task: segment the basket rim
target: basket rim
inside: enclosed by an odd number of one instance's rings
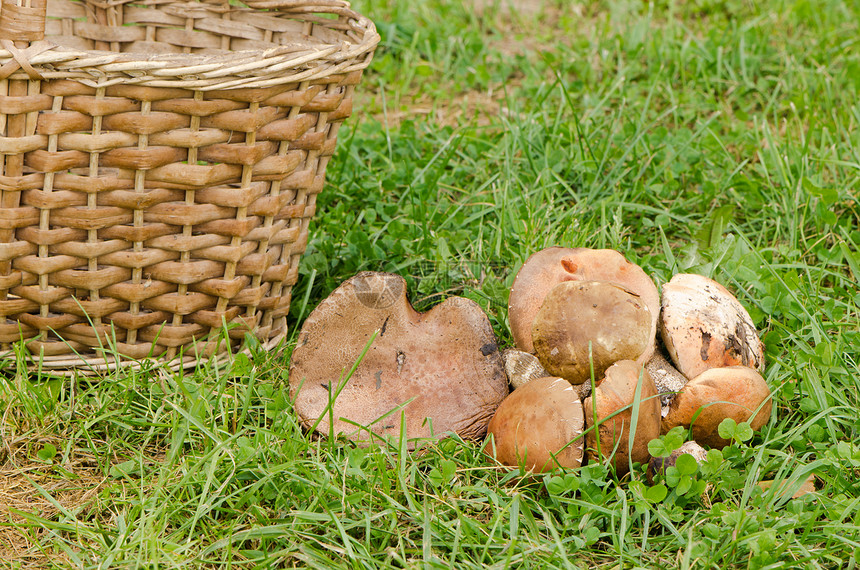
[[[173,371],[188,370],[207,360],[216,366],[226,365],[239,354],[251,355],[251,347],[244,343],[236,349],[224,350],[215,353],[209,357],[201,357],[191,354],[178,354],[169,360],[158,356],[133,359],[125,357],[116,358],[114,354],[110,359],[102,355],[82,354],[74,352],[52,357],[46,357],[35,354],[28,354],[24,361],[29,370],[39,370],[48,375],[62,377],[78,377],[82,378],[98,376],[121,369],[128,370],[140,370],[147,366]],[[260,344],[260,348],[267,352],[279,351],[287,341],[287,333],[284,332]],[[0,352],[0,360],[10,361],[17,357],[14,350]]]
[[[350,9],[347,1],[245,0],[243,5],[214,5],[201,1],[201,9],[233,13],[254,13],[266,11],[323,26],[341,35],[342,42],[298,41],[263,49],[229,50],[219,53],[148,54],[139,52],[116,52],[100,50],[83,50],[64,46],[49,40],[39,40],[19,50],[8,40],[0,41],[0,67],[6,67],[0,79],[27,79],[34,80],[71,79],[90,87],[101,88],[118,84],[206,91],[239,88],[260,88],[317,80],[334,75],[366,69],[381,38],[372,20]],[[182,1],[166,2],[155,0],[149,9],[158,10],[169,4],[188,6],[189,2]],[[147,4],[147,0],[122,0],[111,4]],[[323,14],[338,16],[334,19],[318,17]],[[65,0],[84,4],[89,0]]]

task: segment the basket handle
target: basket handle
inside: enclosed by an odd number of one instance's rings
[[[34,42],[44,39],[46,15],[47,0],[1,0],[0,5],[0,40],[7,40],[16,42]]]

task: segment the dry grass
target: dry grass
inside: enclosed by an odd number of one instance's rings
[[[26,451],[29,446],[21,445],[6,460],[0,467],[0,559],[17,562],[20,568],[41,568],[51,565],[65,565],[67,561],[62,553],[46,547],[51,542],[47,539],[51,532],[43,526],[32,522],[34,518],[49,520],[55,519],[62,511],[79,514],[88,511],[106,482],[106,478],[91,457],[79,456],[61,464],[50,464],[28,457]],[[43,439],[38,442],[39,446],[49,443],[56,446],[59,442]]]
[[[506,111],[503,105],[505,91],[499,90],[492,92],[470,90],[455,95],[443,103],[417,91],[401,98],[400,109],[374,113],[373,118],[390,128],[394,128],[405,120],[425,119],[437,125],[457,127],[466,124],[481,126],[487,126],[495,122],[494,119]]]
[[[586,5],[578,2],[559,2],[551,0],[466,0],[465,5],[471,5],[475,15],[491,33],[484,38],[487,51],[502,59],[524,58],[528,60],[539,57],[541,53],[556,50],[560,44],[571,41],[568,33],[558,24],[565,15],[583,21],[583,34],[592,21],[586,17]],[[395,128],[405,120],[426,120],[436,125],[456,127],[466,124],[483,127],[498,123],[497,117],[509,113],[504,101],[511,91],[519,87],[523,81],[522,73],[516,73],[503,83],[494,85],[489,89],[467,89],[440,97],[438,93],[426,94],[423,84],[417,84],[405,92],[390,94],[383,110],[379,92],[370,81],[357,94],[358,102],[356,106],[359,115],[363,109],[377,109],[370,113],[374,119],[390,128]],[[551,83],[555,79],[550,73],[545,80]]]

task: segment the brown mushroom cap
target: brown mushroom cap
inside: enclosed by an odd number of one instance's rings
[[[447,432],[455,432],[465,438],[481,438],[496,408],[509,391],[496,340],[487,316],[475,302],[453,296],[422,315],[413,309],[406,296],[406,284],[402,277],[392,274],[363,272],[345,281],[309,315],[302,328],[292,358],[289,379],[296,410],[304,425],[328,435],[332,419],[335,433],[342,433],[357,441],[371,441],[368,430],[386,438],[399,438],[402,407],[407,438],[441,437]],[[377,336],[332,406],[333,415],[325,409],[376,330]]]
[[[526,470],[540,472],[549,471],[558,467],[577,468],[582,464],[583,444],[581,439],[584,423],[582,404],[577,393],[566,380],[554,377],[545,377],[532,380],[511,393],[499,406],[488,427],[488,433],[494,437],[489,452],[495,450],[495,457],[502,464],[514,467],[522,465]]]
[[[667,350],[678,370],[688,378],[694,378],[708,369],[738,365],[747,366],[762,372],[764,368],[764,347],[757,335],[754,325],[747,311],[727,289],[712,279],[697,274],[676,274],[663,288],[660,332]]]
[[[534,353],[532,334],[532,325],[545,297],[554,286],[564,281],[605,281],[617,283],[638,295],[651,311],[652,323],[650,336],[652,341],[644,353],[637,360],[643,365],[653,354],[660,307],[660,298],[656,287],[648,275],[637,265],[627,261],[621,253],[608,249],[572,248],[551,247],[535,253],[528,258],[519,271],[512,286],[509,299],[509,325],[516,346],[522,350]]]
[[[589,429],[586,436],[589,457],[600,460],[615,452],[612,461],[618,474],[628,473],[631,460],[635,463],[645,463],[649,460],[648,442],[660,435],[660,401],[655,387],[647,371],[634,361],[626,360],[617,362],[606,371],[605,377],[597,386],[594,394],[583,402],[586,423]],[[631,454],[629,441],[636,390],[641,381],[640,400],[636,427]],[[600,438],[600,457],[597,453],[597,431]],[[598,430],[592,430],[596,413]],[[610,418],[614,413],[623,410]]]
[[[581,384],[590,380],[592,361],[596,379],[602,378],[605,370],[619,360],[635,360],[650,344],[651,312],[636,294],[615,283],[587,281],[566,281],[558,284],[549,291],[534,320],[532,333],[535,351],[541,363],[551,375],[562,377],[574,384]]]
[[[753,430],[757,430],[767,423],[770,416],[772,404],[770,397],[770,391],[763,377],[753,369],[743,366],[708,369],[686,384],[679,392],[669,406],[669,411],[662,423],[664,433],[677,426],[691,427],[694,441],[720,449],[731,443],[719,436],[718,428],[723,419],[730,418],[738,423],[748,422]],[[761,409],[752,417],[760,405]]]

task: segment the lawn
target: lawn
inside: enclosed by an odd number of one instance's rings
[[[853,0],[626,0],[501,2],[490,0],[359,0],[352,5],[375,21],[383,40],[357,94],[355,113],[341,131],[290,308],[294,334],[308,313],[341,282],[363,269],[403,274],[415,307],[424,311],[452,294],[471,298],[487,312],[501,346],[511,346],[506,297],[518,268],[530,254],[550,245],[617,249],[662,285],[678,272],[701,273],[726,285],[748,309],[766,346],[766,379],[775,396],[771,421],[750,439],[740,438],[696,471],[650,486],[642,468],[620,479],[600,464],[545,476],[525,476],[494,464],[478,442],[449,438],[435,445],[362,448],[341,440],[316,438],[302,431],[287,392],[290,343],[283,352],[240,354],[226,370],[205,364],[184,375],[157,369],[119,372],[96,382],[43,379],[8,361],[0,388],[0,507],[0,558],[15,568],[249,568],[296,567],[561,568],[855,568],[860,558],[860,6]],[[817,491],[792,500],[789,492],[762,492],[756,483],[773,479],[795,490],[812,474]]]

